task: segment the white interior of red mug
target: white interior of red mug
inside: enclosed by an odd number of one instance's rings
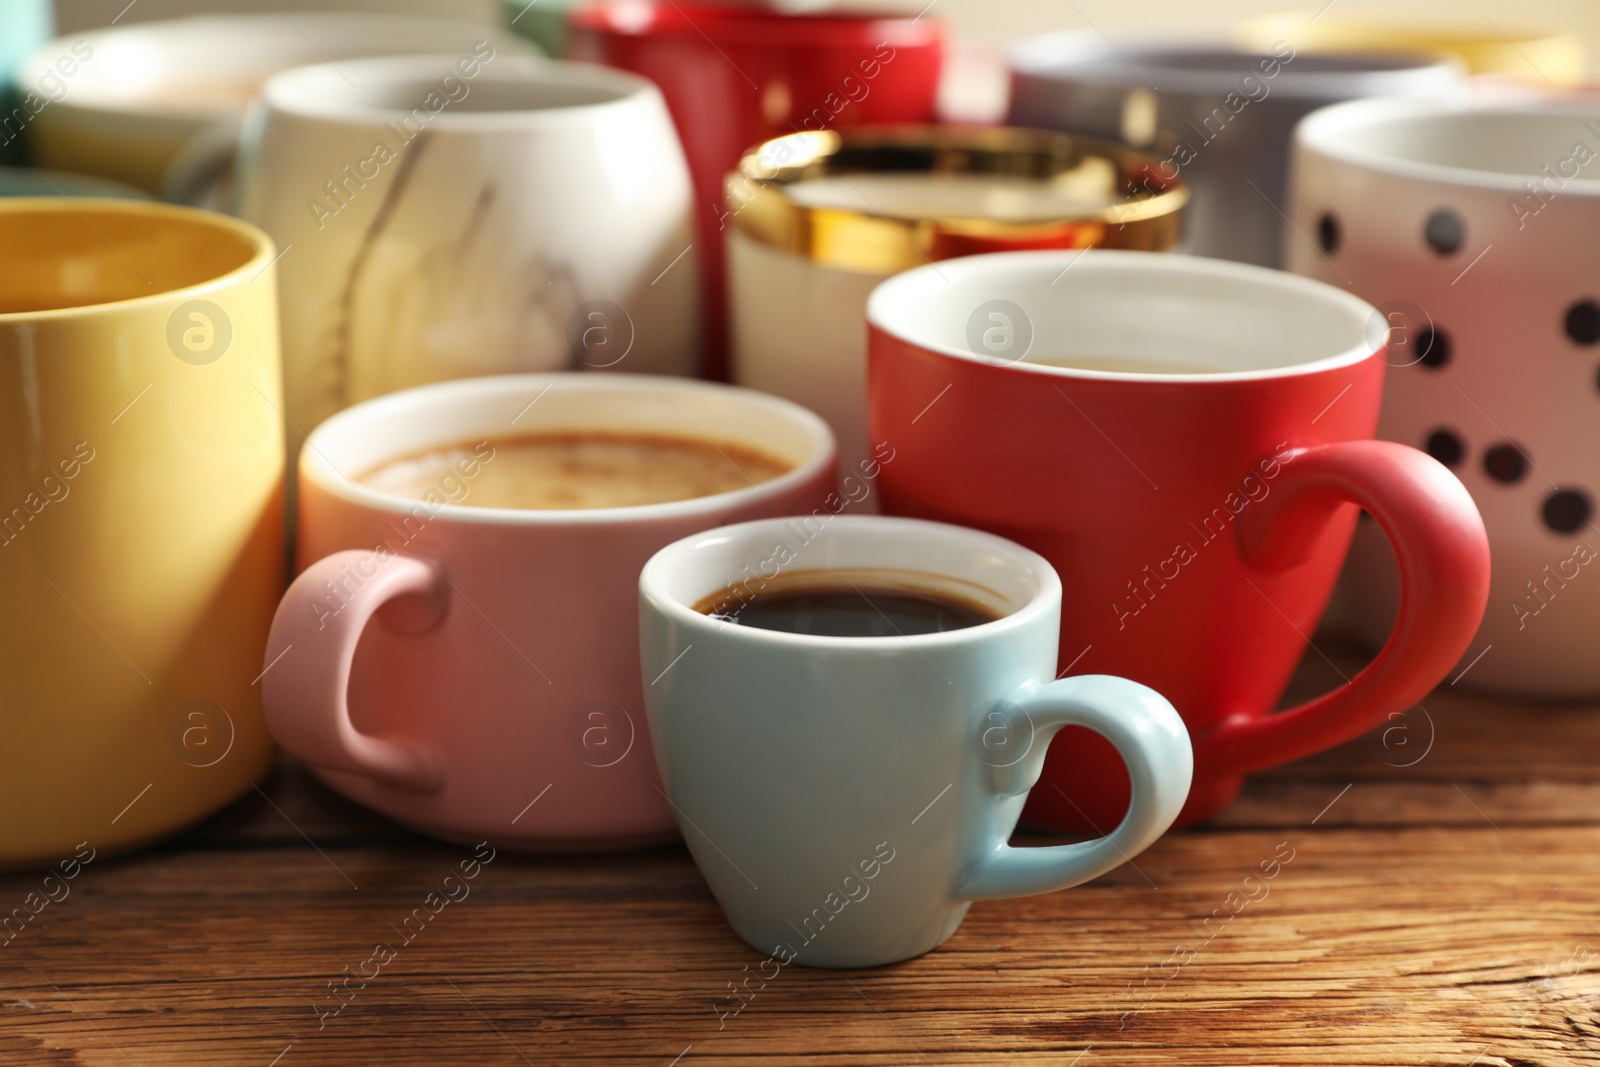
[[[928,586],[982,605],[999,617],[978,627],[907,636],[837,637],[744,627],[750,641],[818,647],[837,647],[861,644],[949,644],[971,639],[983,627],[1024,625],[1059,602],[1061,584],[1055,571],[1043,557],[1015,543],[980,531],[922,520],[873,516],[830,516],[825,521],[810,517],[760,520],[713,529],[679,541],[659,551],[642,569],[640,590],[673,619],[692,628],[724,627],[728,624],[694,609],[696,604],[723,591],[736,588],[742,596],[760,593],[764,576],[805,571],[877,572],[912,571],[928,579]],[[789,550],[774,557],[780,546]]]
[[[272,110],[313,118],[375,125],[401,121],[418,110],[429,127],[478,129],[510,121],[520,126],[532,123],[568,121],[590,108],[612,105],[657,92],[647,79],[596,65],[545,60],[529,56],[505,56],[477,63],[470,57],[436,55],[368,58],[301,68],[274,76],[262,90],[262,100]]]
[[[949,260],[904,272],[879,285],[868,300],[869,323],[918,347],[954,357],[1030,372],[1087,378],[1194,381],[1283,377],[1355,364],[1383,350],[1389,326],[1369,303],[1324,283],[1263,267],[1167,253],[1092,250],[997,253]]]
[[[1297,130],[1296,141],[1321,154],[1372,169],[1420,179],[1506,190],[1521,197],[1528,179],[1541,179],[1548,167],[1561,182],[1559,195],[1600,195],[1600,103],[1535,101],[1474,106],[1446,101],[1386,100],[1355,101],[1309,115]]]
[[[388,460],[458,444],[513,437],[579,431],[680,438],[692,442],[730,443],[744,446],[793,466],[776,478],[727,492],[657,504],[576,510],[534,510],[480,507],[447,502],[430,509],[433,516],[461,522],[526,524],[632,522],[689,516],[788,493],[834,464],[835,448],[832,432],[820,418],[796,404],[751,390],[678,378],[567,373],[479,377],[430,384],[365,401],[328,418],[310,434],[299,460],[301,481],[366,507],[407,515],[421,505],[413,498],[380,491],[356,479]]]

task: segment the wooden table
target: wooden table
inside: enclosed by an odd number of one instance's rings
[[[143,1065],[634,1064],[1052,1064],[1396,1064],[1527,1065],[1600,1063],[1600,707],[1531,707],[1446,688],[1403,718],[1346,747],[1254,779],[1240,802],[1211,826],[1170,835],[1136,860],[1091,884],[1051,896],[978,904],[947,946],[909,963],[861,973],[786,968],[736,1015],[718,1020],[732,984],[763,957],[734,938],[681,845],[607,857],[523,857],[501,852],[469,883],[471,892],[401,938],[403,921],[472,851],[415,837],[331,795],[289,762],[242,802],[182,838],[127,859],[99,858],[0,952],[0,1065]],[[1311,653],[1295,688],[1311,692],[1336,680],[1332,665]],[[38,873],[0,875],[5,910],[39,885]],[[1271,882],[1244,879],[1264,860],[1293,853]],[[329,982],[376,970],[376,976],[338,997]],[[400,946],[387,962],[371,962],[376,942]]]

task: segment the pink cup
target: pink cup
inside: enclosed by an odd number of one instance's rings
[[[559,374],[476,378],[428,385],[364,402],[327,419],[308,438],[299,464],[298,576],[278,607],[266,650],[262,681],[268,726],[276,739],[333,790],[425,833],[449,840],[546,850],[620,848],[664,841],[678,836],[646,731],[638,648],[637,581],[642,565],[659,549],[696,531],[745,520],[837,509],[834,440],[823,420],[795,404],[748,390],[669,378]],[[441,476],[436,497],[423,503],[381,492],[349,479],[388,459],[444,445],[571,429],[640,432],[745,444],[795,465],[778,479],[730,492],[664,504],[580,511],[524,511],[470,506],[472,478],[482,471],[476,458]]]

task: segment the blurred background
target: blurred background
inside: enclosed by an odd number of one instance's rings
[[[1243,18],[1291,9],[1315,9],[1319,4],[1277,0],[1095,0],[934,0],[933,8],[965,41],[993,44],[1049,30],[1124,27],[1149,27],[1223,30]],[[130,7],[128,0],[57,0],[57,24],[62,34],[111,23],[161,19],[200,12],[246,12],[282,10],[376,10],[441,15],[487,22],[500,22],[500,0],[134,0]],[[1486,27],[1538,25],[1575,33],[1586,44],[1593,76],[1600,51],[1600,4],[1592,0],[1405,0],[1385,3],[1380,0],[1333,0],[1330,10],[1344,14],[1365,13],[1430,16],[1482,21]],[[840,7],[918,11],[926,1],[875,0],[870,3],[846,2]]]

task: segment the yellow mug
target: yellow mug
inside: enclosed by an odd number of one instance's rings
[[[274,752],[260,710],[261,653],[284,579],[282,492],[284,458],[273,244],[258,228],[216,214],[146,202],[98,199],[16,198],[0,200],[0,472],[0,812],[0,865],[34,865],[71,857],[82,842],[101,853],[150,842],[213,811],[244,791],[268,769]]]
[[[1278,41],[1289,41],[1296,49],[1312,52],[1350,53],[1398,51],[1442,53],[1456,57],[1470,74],[1506,75],[1558,89],[1580,86],[1586,78],[1586,56],[1582,42],[1574,33],[1514,26],[1493,26],[1478,17],[1420,17],[1334,12],[1326,14],[1311,9],[1260,16],[1238,25],[1236,36],[1245,48],[1269,49]]]

